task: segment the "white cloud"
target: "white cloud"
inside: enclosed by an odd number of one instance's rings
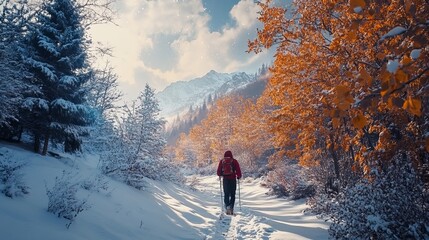
[[[245,53],[247,46],[247,40],[255,38],[256,28],[258,23],[257,16],[258,8],[253,0],[242,0],[231,9],[230,13],[234,23],[224,27],[221,32],[210,32],[208,24],[211,16],[205,12],[201,0],[161,0],[145,1],[123,0],[117,26],[109,25],[93,27],[92,33],[94,40],[106,43],[114,48],[113,53],[115,57],[111,61],[119,76],[122,83],[142,85],[138,81],[152,82],[156,79],[158,83],[156,87],[160,90],[169,83],[179,80],[185,80],[203,75],[212,69],[223,72],[246,71],[270,59],[269,54],[260,54],[256,55]],[[159,38],[164,36],[171,40],[160,42]],[[138,79],[143,76],[147,79]],[[159,67],[165,62],[165,66]]]

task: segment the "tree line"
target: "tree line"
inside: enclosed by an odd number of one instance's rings
[[[111,49],[92,44],[88,29],[95,24],[109,22],[113,20],[112,0],[87,0],[83,1],[61,0],[32,2],[25,0],[16,1],[8,0],[0,0],[0,66],[2,70],[0,77],[0,138],[11,141],[31,142],[34,151],[43,155],[52,154],[60,148],[65,152],[72,153],[87,151],[99,153],[101,157],[99,166],[104,174],[116,177],[134,187],[141,188],[143,177],[160,178],[156,166],[167,169],[163,172],[173,178],[177,175],[169,171],[169,162],[163,158],[164,140],[161,135],[165,122],[159,115],[160,110],[155,95],[155,91],[147,84],[136,100],[123,106],[117,105],[123,95],[118,89],[118,78],[108,61],[101,67],[95,63],[106,54],[110,54]]]
[[[1,66],[5,74],[0,75],[0,87],[2,102],[0,117],[0,134],[2,138],[20,140],[23,133],[27,133],[31,136],[34,151],[47,155],[49,143],[59,144],[63,145],[66,152],[72,152],[80,150],[81,138],[88,133],[88,128],[95,120],[97,113],[88,100],[91,96],[91,90],[88,85],[98,75],[91,65],[92,56],[89,36],[85,32],[91,24],[109,21],[111,15],[105,13],[110,11],[111,1],[49,1],[31,2],[24,0],[19,1],[1,0],[0,5],[1,14],[0,21],[0,46]]]

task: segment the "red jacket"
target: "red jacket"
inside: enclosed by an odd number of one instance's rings
[[[233,159],[233,164],[234,174],[226,176],[223,176],[226,179],[230,179],[241,178],[242,176],[240,167],[238,161],[235,159]],[[222,158],[219,162],[217,170],[217,174],[218,176],[222,176],[222,159],[223,160]]]

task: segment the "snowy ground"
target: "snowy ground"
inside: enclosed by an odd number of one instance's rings
[[[146,190],[140,191],[108,178],[103,179],[109,186],[108,190],[94,191],[80,190],[79,196],[86,198],[90,208],[79,214],[68,230],[66,226],[68,220],[58,218],[47,210],[48,200],[45,187],[52,188],[56,176],[60,176],[63,170],[77,174],[69,181],[81,181],[94,179],[99,174],[97,168],[98,158],[94,156],[81,158],[70,156],[59,159],[51,157],[43,157],[24,150],[16,146],[0,143],[0,161],[7,151],[18,162],[25,162],[26,166],[22,170],[25,182],[30,188],[30,193],[23,197],[12,199],[0,194],[0,239],[32,239],[173,239],[328,239],[327,224],[311,215],[303,214],[305,207],[304,201],[288,201],[267,196],[267,189],[261,187],[258,180],[247,178],[241,181],[241,211],[237,191],[236,216],[219,218],[221,202],[218,177],[198,177],[194,182],[193,188],[147,180]]]

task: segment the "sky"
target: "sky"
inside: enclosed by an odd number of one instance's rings
[[[120,89],[128,99],[135,99],[146,83],[157,91],[161,91],[170,84],[176,81],[190,80],[204,75],[211,70],[228,73],[239,72],[255,73],[262,64],[270,64],[273,59],[271,50],[258,54],[246,53],[248,40],[253,40],[256,36],[257,28],[262,28],[262,24],[257,20],[259,8],[252,0],[117,0],[116,6],[118,14],[114,24],[95,25],[90,29],[93,43],[101,43],[113,49],[112,56],[109,60],[119,78]],[[98,63],[102,64],[107,59],[100,59]]]

